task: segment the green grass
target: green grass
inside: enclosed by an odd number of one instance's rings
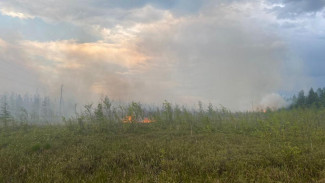
[[[180,123],[176,121],[167,124],[162,121],[150,124],[128,124],[101,122],[102,123],[92,122],[80,125],[78,122],[61,125],[28,126],[24,125],[5,127],[0,128],[0,182],[320,182],[325,180],[325,112],[321,110],[295,110],[265,113],[229,114],[214,122],[210,121],[206,122],[204,117],[197,117],[193,123]]]

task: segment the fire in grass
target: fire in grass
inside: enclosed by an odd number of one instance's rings
[[[122,119],[123,123],[151,123],[156,121],[154,120],[153,120],[147,117],[143,117],[145,118],[138,120],[140,119],[135,119],[135,118],[131,116],[127,116]]]

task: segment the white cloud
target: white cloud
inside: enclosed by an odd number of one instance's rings
[[[2,8],[3,9],[0,9],[1,14],[3,15],[10,16],[15,18],[24,19],[32,19],[36,17],[26,14],[20,12],[12,11]]]

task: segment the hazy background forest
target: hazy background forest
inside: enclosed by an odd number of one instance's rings
[[[11,92],[13,93],[2,94],[0,99],[1,103],[1,109],[0,118],[4,121],[11,121],[9,120],[25,123],[37,124],[46,123],[46,124],[53,123],[58,123],[62,122],[62,119],[76,118],[86,112],[92,113],[91,112],[99,111],[103,114],[105,110],[107,116],[112,114],[113,111],[121,121],[127,114],[128,107],[135,103],[142,107],[146,111],[152,111],[161,110],[161,105],[154,105],[142,104],[139,102],[133,102],[130,104],[119,102],[115,102],[109,99],[109,97],[104,97],[95,103],[91,103],[81,106],[73,100],[65,100],[63,97],[58,99],[53,99],[49,97],[43,97],[38,94],[30,95],[27,94],[23,95],[18,94]],[[252,112],[257,111],[265,111],[270,110],[275,111],[283,109],[306,108],[325,108],[325,88],[318,88],[315,92],[312,87],[306,94],[303,90],[289,98],[286,99],[286,105],[281,107],[267,106],[262,107],[260,106],[253,107],[248,111]],[[199,105],[195,104],[187,106],[188,105],[180,105],[169,103],[173,106],[179,108],[183,108],[194,111],[204,107],[201,101]],[[227,108],[221,105],[213,107],[211,103],[204,105],[205,110],[209,108],[215,109],[216,108]]]

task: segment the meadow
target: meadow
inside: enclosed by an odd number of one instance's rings
[[[325,109],[308,108],[286,109],[274,111],[269,110],[265,112],[231,112],[224,108],[217,109],[211,106],[206,109],[188,110],[165,102],[162,108],[146,110],[137,103],[132,103],[127,107],[118,112],[103,102],[94,109],[90,106],[85,106],[85,111],[74,118],[68,119],[63,119],[64,123],[58,124],[34,124],[12,121],[0,127],[0,182],[217,182],[325,182]],[[120,118],[126,115],[132,116],[132,120],[127,123]],[[152,119],[151,123],[143,123],[137,122],[145,117]]]

